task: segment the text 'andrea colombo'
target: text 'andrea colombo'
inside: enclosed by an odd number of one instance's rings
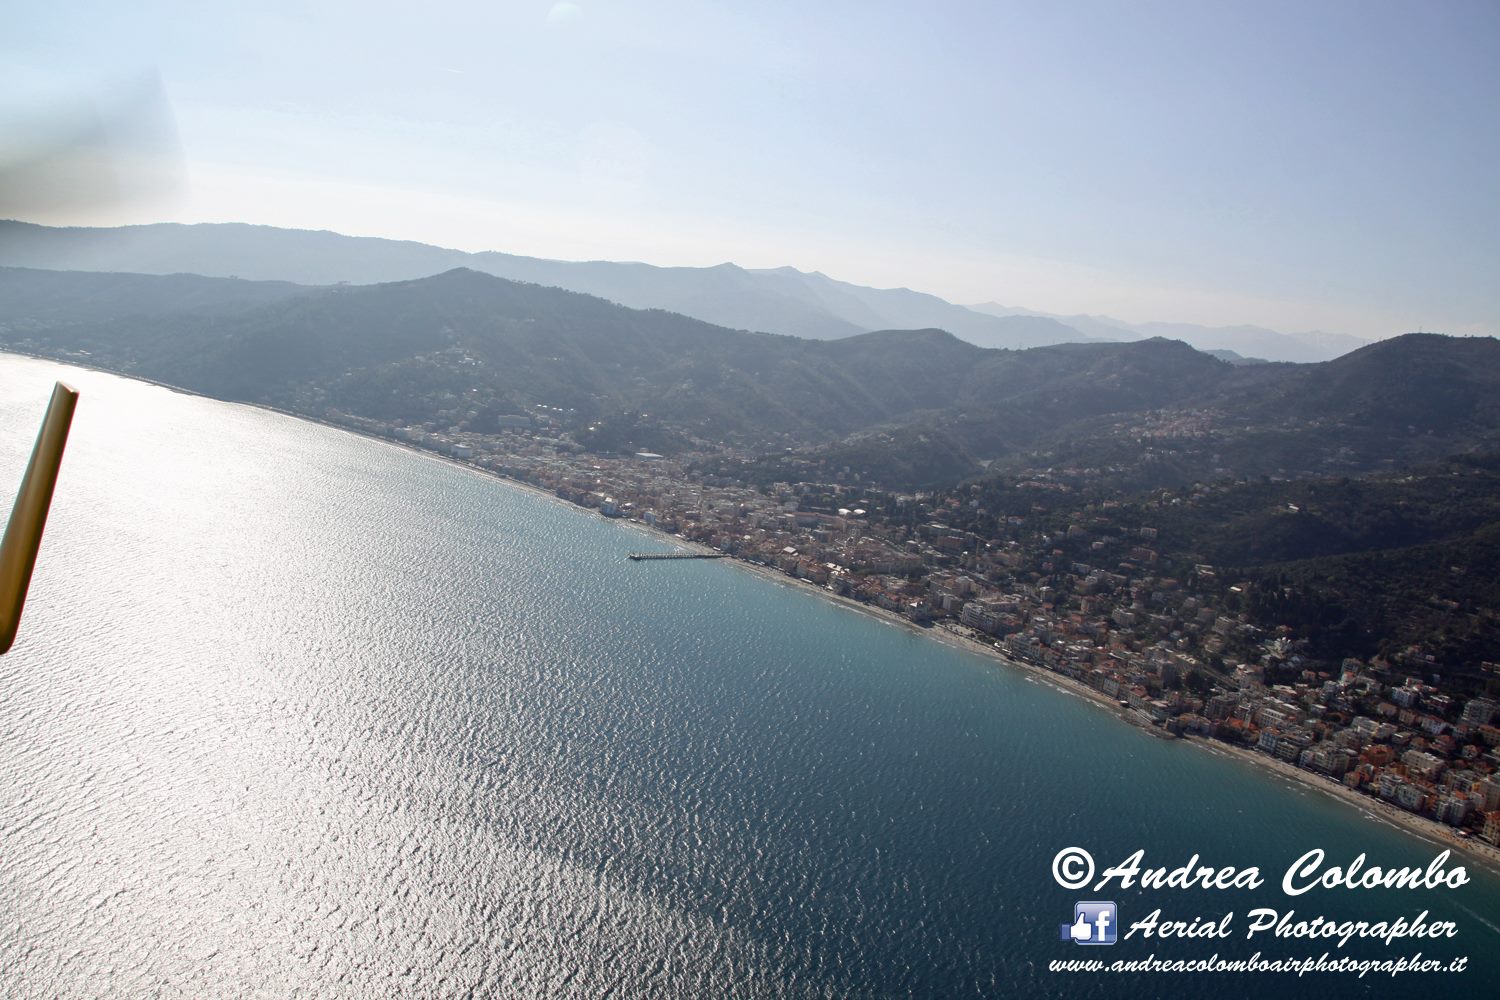
[[[1065,888],[1083,888],[1091,883],[1094,891],[1111,887],[1155,889],[1260,889],[1265,883],[1259,867],[1217,867],[1201,864],[1197,853],[1179,867],[1143,868],[1145,850],[1139,850],[1093,878],[1094,864],[1091,854],[1080,848],[1066,848],[1054,858],[1054,878]],[[1287,868],[1280,884],[1285,895],[1298,896],[1317,887],[1328,889],[1457,889],[1469,883],[1468,871],[1461,865],[1449,867],[1450,851],[1444,850],[1425,867],[1384,868],[1370,864],[1363,852],[1345,867],[1324,867],[1326,852],[1317,848],[1307,851]]]

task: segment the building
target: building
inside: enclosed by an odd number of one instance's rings
[[[1488,725],[1495,716],[1498,706],[1493,702],[1484,698],[1475,698],[1470,700],[1465,704],[1459,720],[1467,725],[1480,726]]]

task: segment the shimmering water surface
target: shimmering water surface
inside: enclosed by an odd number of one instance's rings
[[[1344,862],[1363,850],[1381,864],[1427,864],[1438,848],[1236,761],[1154,739],[1025,675],[717,562],[629,563],[625,554],[663,541],[437,460],[288,417],[32,360],[0,355],[0,498],[7,511],[54,377],[69,378],[84,392],[18,645],[0,664],[0,991],[5,996],[915,996],[1412,995],[1492,996],[1500,985],[1500,882],[1483,873],[1461,891],[1280,894],[1280,872],[1313,846]],[[1159,907],[1176,919],[1260,906],[1379,920],[1429,911],[1459,924],[1457,941],[1374,947],[1373,954],[1471,955],[1471,971],[1447,978],[1059,976],[1046,963],[1086,951],[1056,940],[1078,897],[1051,881],[1052,855],[1076,843],[1108,862],[1144,847],[1149,863],[1177,866],[1196,852],[1215,865],[1261,866],[1268,885],[1254,894],[1111,891],[1127,921]],[[1320,954],[1328,945],[1235,942],[1121,943],[1104,957]]]

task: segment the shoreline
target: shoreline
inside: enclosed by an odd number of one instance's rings
[[[1474,837],[1459,837],[1454,829],[1431,818],[1412,813],[1377,798],[1353,790],[1322,775],[1250,749],[1209,738],[1171,736],[1132,717],[1115,699],[1066,675],[1012,658],[994,646],[936,626],[921,626],[896,613],[842,595],[768,566],[759,565],[632,518],[611,518],[564,499],[547,490],[471,463],[405,442],[265,404],[222,399],[147,378],[89,364],[4,348],[0,354],[68,366],[123,378],[215,402],[244,406],[340,431],[476,474],[551,502],[613,522],[690,551],[721,556],[724,561],[771,582],[802,590],[852,611],[897,626],[961,651],[979,654],[1110,712],[1118,720],[1151,735],[1229,757],[1358,809],[1366,817],[1474,859],[1495,875],[1500,875],[1500,849]]]
[[[1070,677],[1017,660],[989,643],[965,637],[939,626],[921,626],[897,613],[838,594],[830,589],[787,574],[772,567],[758,564],[720,551],[702,543],[672,535],[638,521],[621,519],[625,524],[639,528],[649,535],[670,541],[694,551],[721,556],[728,564],[771,582],[808,593],[849,610],[904,629],[912,633],[967,653],[979,654],[1007,666],[1018,669],[1052,686],[1063,693],[1072,694],[1111,712],[1122,721],[1159,738],[1174,739],[1161,731],[1133,722],[1115,699]]]
[[[1172,738],[1159,729],[1136,722],[1109,696],[1065,675],[1015,659],[990,646],[935,627],[924,628],[886,610],[866,605],[767,567],[756,566],[731,556],[728,561],[768,579],[801,588],[888,623],[903,625],[914,632],[963,651],[981,654],[1003,665],[1030,674],[1061,693],[1077,696],[1112,714],[1116,719],[1150,735],[1211,753],[1218,753],[1325,795],[1345,805],[1355,807],[1369,819],[1381,821],[1404,832],[1462,854],[1500,877],[1500,849],[1472,837],[1459,837],[1454,829],[1427,817],[1412,813],[1372,796],[1358,792],[1317,773],[1261,753],[1215,739],[1187,736]]]
[[[1138,722],[1111,697],[1066,675],[1015,659],[989,644],[934,626],[921,626],[896,613],[849,598],[776,569],[720,552],[710,546],[666,533],[642,522],[622,519],[624,523],[651,535],[699,552],[719,554],[731,565],[774,583],[801,590],[848,609],[962,651],[977,654],[1021,672],[1065,694],[1076,696],[1148,735],[1219,754],[1317,792],[1358,810],[1367,817],[1461,854],[1500,877],[1500,849],[1474,837],[1459,837],[1453,828],[1427,817],[1412,813],[1372,796],[1353,790],[1318,773],[1241,746],[1199,736],[1172,737],[1159,728]]]
[[[1453,828],[1432,819],[1407,811],[1373,796],[1369,796],[1287,762],[1241,747],[1219,741],[1194,737],[1183,741],[1206,752],[1219,753],[1264,770],[1358,809],[1369,818],[1389,825],[1477,861],[1493,874],[1500,875],[1500,849],[1472,837],[1459,837]]]

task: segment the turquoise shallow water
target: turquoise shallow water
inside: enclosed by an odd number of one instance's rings
[[[629,563],[623,555],[662,541],[457,467],[317,425],[94,373],[67,370],[83,395],[19,643],[0,663],[0,994],[19,996],[925,996],[1404,995],[1483,996],[1500,986],[1500,881],[1478,872],[1462,890],[1280,894],[1280,872],[1314,846],[1341,863],[1364,851],[1378,864],[1427,864],[1438,848],[1240,762],[1156,740],[1018,672],[765,580],[724,562]],[[1299,942],[1139,942],[1087,950],[1056,940],[1077,898],[1115,898],[1126,921],[1158,907],[1175,919],[1266,906],[1312,915],[1392,919],[1425,910],[1459,925],[1458,939],[1353,950],[1365,955],[1470,955],[1468,973],[1408,978],[1064,975],[1046,970],[1050,959],[1336,954],[1339,949]],[[1177,866],[1196,852],[1215,865],[1260,866],[1268,884],[1254,893],[1062,890],[1050,877],[1052,855],[1074,843],[1111,862],[1143,847],[1149,864]],[[0,356],[0,499],[7,507],[59,365]]]

